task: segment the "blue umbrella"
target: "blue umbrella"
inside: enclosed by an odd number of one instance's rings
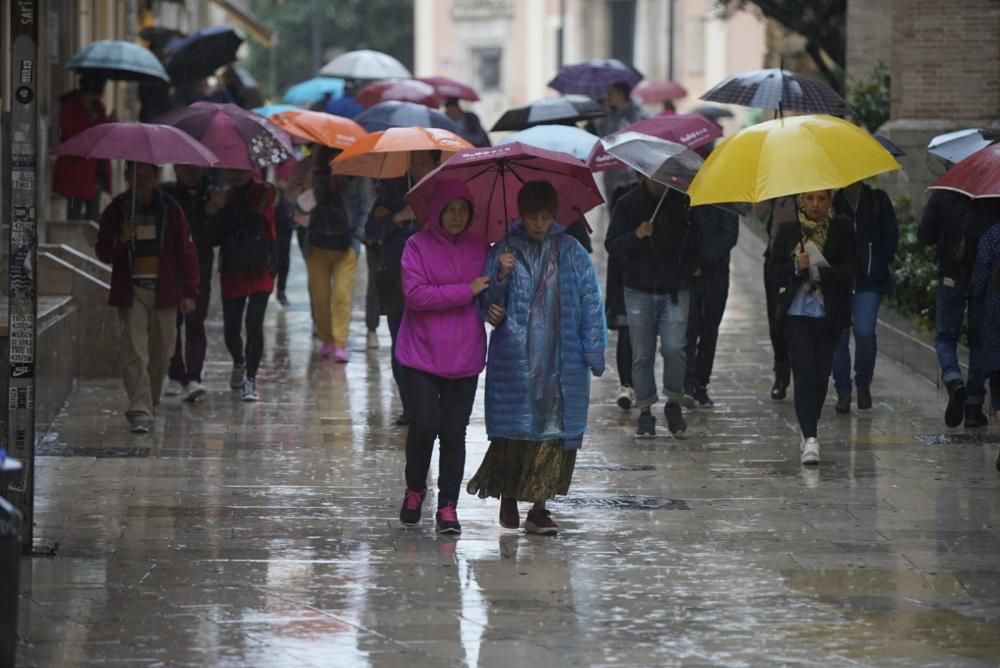
[[[323,111],[330,114],[350,119],[353,119],[360,114],[365,111],[365,107],[357,102],[353,96],[346,95],[341,97],[329,100],[324,107]]]
[[[415,103],[391,101],[376,104],[353,119],[360,124],[369,132],[380,131],[393,127],[420,127],[445,129],[460,135],[460,129],[443,113]]]
[[[286,104],[272,104],[254,108],[251,111],[265,117],[269,117],[273,115],[287,111],[296,110],[300,110],[302,107]]]
[[[580,160],[586,162],[598,141],[598,137],[590,133],[573,126],[555,125],[538,125],[510,135],[501,140],[498,144],[506,144],[516,142],[549,150],[567,153]]]
[[[285,103],[307,106],[322,99],[328,94],[335,98],[343,95],[345,83],[343,79],[327,77],[318,77],[297,83],[288,88],[283,97]]]
[[[116,40],[99,40],[89,44],[74,55],[66,64],[67,69],[93,73],[110,80],[149,81],[163,81],[169,83],[170,79],[166,71],[155,55],[147,49],[131,42]]]

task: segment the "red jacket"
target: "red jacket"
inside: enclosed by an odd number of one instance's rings
[[[276,229],[274,219],[274,213],[276,201],[275,188],[268,184],[252,180],[247,186],[240,187],[232,186],[227,193],[227,203],[258,211],[266,218],[267,224],[262,236],[273,241],[276,237]],[[275,278],[271,270],[266,268],[256,272],[235,272],[229,273],[221,271],[220,261],[220,286],[223,300],[243,297],[262,292],[271,293],[274,288]]]
[[[109,162],[87,159],[81,157],[60,155],[55,162],[52,185],[55,194],[68,198],[94,199],[97,195],[97,174],[98,164],[102,164],[103,189],[110,193],[111,175]],[[88,115],[79,93],[67,95],[62,100],[59,117],[59,141],[63,142],[93,126],[107,121],[106,113],[102,103],[97,101],[97,118],[93,122]]]
[[[161,247],[156,308],[177,308],[182,298],[197,299],[200,278],[197,252],[182,208],[176,201],[156,190],[153,201],[160,230],[159,234]],[[114,199],[104,210],[101,215],[96,246],[96,254],[100,260],[112,265],[112,271],[109,304],[115,307],[128,308],[132,306],[133,294],[131,279],[132,255],[130,242],[122,242],[119,237],[131,203],[131,191],[127,191]]]

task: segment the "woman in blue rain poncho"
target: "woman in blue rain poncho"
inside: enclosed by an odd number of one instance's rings
[[[501,499],[500,524],[507,529],[520,527],[518,500],[534,503],[525,520],[526,532],[552,535],[559,530],[545,506],[545,501],[568,493],[576,458],[586,428],[591,374],[601,376],[605,367],[606,332],[602,298],[592,261],[582,246],[554,221],[559,196],[548,181],[527,182],[517,196],[520,219],[512,224],[506,237],[496,244],[488,255],[485,274],[492,281],[489,289],[481,295],[481,303],[495,329],[490,336],[486,381],[486,428],[491,444],[479,469],[468,485],[469,493]]]

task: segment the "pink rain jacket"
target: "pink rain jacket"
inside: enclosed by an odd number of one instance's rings
[[[471,204],[473,198],[467,186],[461,181],[450,180],[439,183],[432,196],[427,218],[422,229],[408,240],[402,258],[402,279],[405,307],[396,347],[396,359],[405,366],[446,378],[462,378],[479,375],[485,366],[486,348],[485,328],[470,283],[483,272],[488,247],[484,239],[467,229],[454,238],[440,225],[440,213],[451,200],[464,197]]]

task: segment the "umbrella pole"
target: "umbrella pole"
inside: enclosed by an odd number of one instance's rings
[[[667,193],[670,187],[667,187],[661,195],[656,207],[651,217],[650,216],[650,221],[654,221],[665,199]]]
[[[501,180],[502,192],[502,196],[504,208],[505,238],[508,242],[504,252],[509,252],[509,221],[507,199],[507,190],[505,176],[505,172],[506,164],[504,160],[500,160],[498,164],[499,166],[499,175]]]

